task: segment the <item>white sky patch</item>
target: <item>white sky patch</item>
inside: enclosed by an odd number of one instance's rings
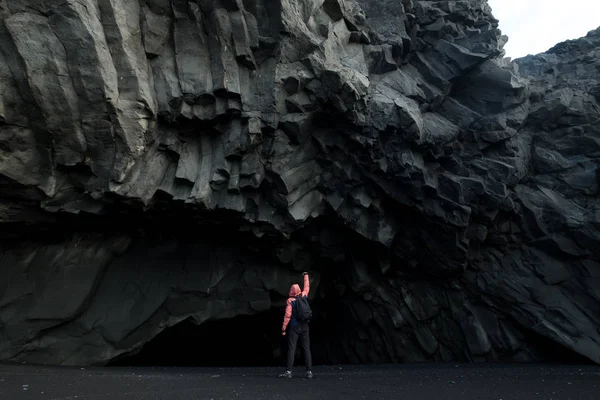
[[[507,57],[517,58],[546,51],[556,44],[566,40],[579,38],[584,36],[590,31],[600,27],[600,0],[488,0],[494,15],[500,22],[502,33],[508,36],[509,40],[505,47]]]

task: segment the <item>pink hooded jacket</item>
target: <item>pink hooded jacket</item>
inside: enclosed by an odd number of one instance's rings
[[[288,325],[292,316],[292,303],[296,301],[295,297],[301,294],[308,297],[310,289],[309,277],[307,273],[304,277],[304,282],[303,287],[305,288],[301,291],[298,284],[293,284],[290,289],[289,293],[289,297],[287,301],[283,323],[282,332],[286,331]]]

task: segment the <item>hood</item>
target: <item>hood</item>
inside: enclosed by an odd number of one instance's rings
[[[289,294],[290,297],[294,297],[298,296],[301,292],[300,288],[298,284],[293,284],[290,289]]]

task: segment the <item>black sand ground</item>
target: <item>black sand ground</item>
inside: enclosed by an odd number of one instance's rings
[[[95,400],[218,399],[353,399],[460,400],[481,399],[506,400],[529,399],[576,400],[600,400],[600,367],[564,365],[495,365],[414,364],[395,366],[355,366],[314,368],[315,378],[311,380],[301,379],[302,368],[297,368],[295,377],[289,381],[275,378],[280,369],[268,368],[149,368],[145,367],[77,368],[18,365],[0,365],[0,400],[40,399],[49,400]]]

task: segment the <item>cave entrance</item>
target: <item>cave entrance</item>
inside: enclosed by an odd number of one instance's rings
[[[200,325],[193,323],[191,319],[187,319],[171,327],[165,329],[145,345],[138,353],[120,358],[114,361],[109,365],[116,366],[200,366],[223,367],[259,366],[277,366],[282,365],[285,349],[283,339],[280,333],[281,314],[277,309],[250,316],[237,316],[233,318],[206,322]]]
[[[112,366],[173,366],[208,367],[284,366],[287,348],[287,337],[281,336],[281,326],[284,312],[283,308],[274,308],[255,315],[247,316],[238,316],[228,319],[209,321],[197,326],[190,318],[164,330],[151,340],[137,353],[120,357],[108,364]],[[329,284],[321,284],[327,290],[323,296],[317,296],[310,302],[314,317],[310,323],[310,333],[313,361],[314,365],[348,363],[343,344],[344,320],[351,317],[342,311],[344,307],[342,300],[330,286],[333,282],[325,281]],[[295,361],[295,366],[303,366],[305,360],[298,344]]]
[[[533,353],[533,357],[538,361],[551,364],[582,365],[594,365],[593,361],[560,343],[553,340],[531,329],[524,327],[522,333],[524,337],[524,341],[529,344]]]

